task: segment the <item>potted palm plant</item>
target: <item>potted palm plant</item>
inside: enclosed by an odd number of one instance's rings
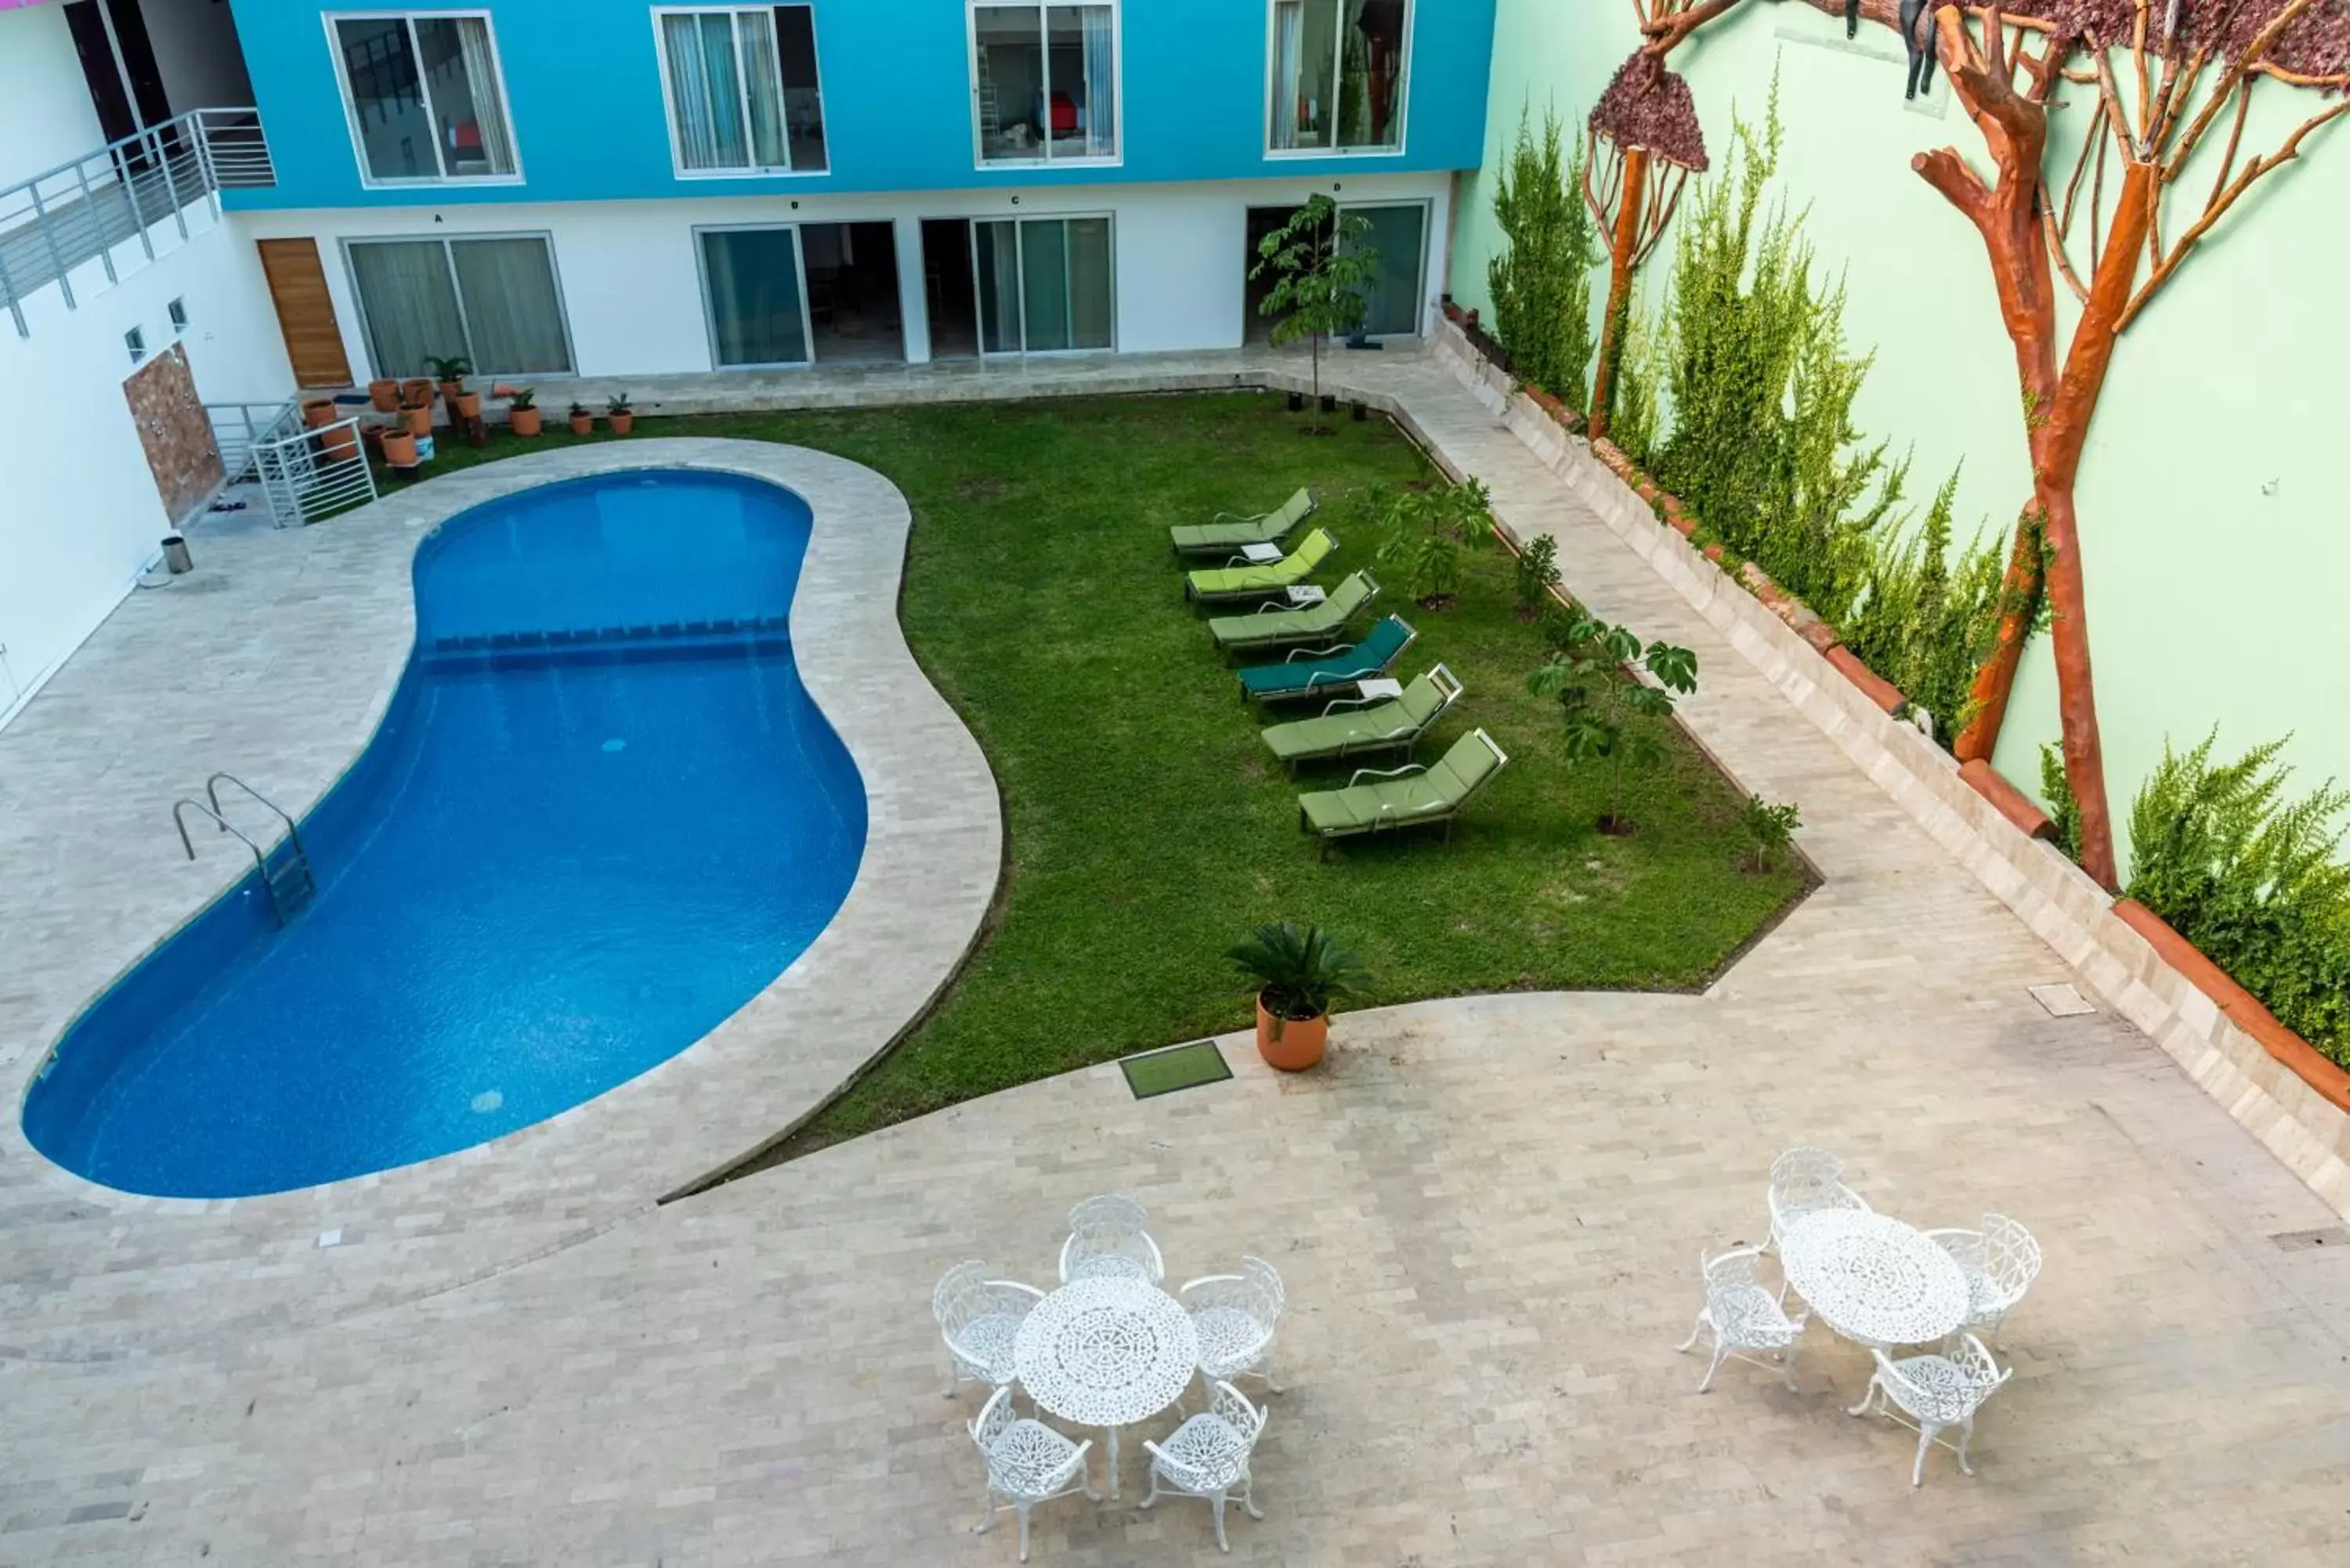
[[[608,399],[607,410],[609,426],[615,435],[628,435],[632,430],[634,417],[629,394],[624,392]]]
[[[516,437],[535,437],[541,433],[543,426],[543,414],[536,406],[534,388],[512,388],[507,391],[510,429]]]
[[[1342,948],[1317,926],[1281,922],[1263,925],[1227,951],[1227,956],[1253,983],[1256,994],[1257,1047],[1266,1063],[1279,1070],[1295,1072],[1311,1068],[1324,1058],[1331,1002],[1363,992],[1371,980],[1355,954]]]
[[[575,400],[569,405],[568,415],[569,427],[575,435],[584,437],[592,433],[594,426],[594,416],[591,410],[584,404]]]
[[[472,369],[469,361],[461,356],[445,357],[427,356],[427,361],[431,366],[443,402],[454,415],[456,400],[463,391],[463,379]]]

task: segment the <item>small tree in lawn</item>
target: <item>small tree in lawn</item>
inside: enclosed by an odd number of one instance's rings
[[[1276,281],[1261,304],[1261,314],[1276,318],[1272,339],[1278,348],[1306,338],[1312,348],[1315,410],[1320,410],[1319,351],[1326,336],[1350,334],[1360,328],[1367,316],[1369,287],[1378,262],[1378,252],[1364,242],[1371,225],[1367,218],[1340,212],[1329,196],[1315,193],[1278,230],[1263,238],[1252,281],[1271,274]],[[1308,428],[1315,433],[1327,433],[1318,423]]]
[[[1660,752],[1650,722],[1670,717],[1678,696],[1695,691],[1697,664],[1692,651],[1658,640],[1644,646],[1629,628],[1580,615],[1563,628],[1563,649],[1527,679],[1528,689],[1536,695],[1555,697],[1562,704],[1566,728],[1565,750],[1571,762],[1606,763],[1605,810],[1597,825],[1603,833],[1623,836],[1636,827],[1624,810],[1625,767],[1635,755],[1647,762]],[[1654,679],[1654,686],[1627,676],[1635,667]]]

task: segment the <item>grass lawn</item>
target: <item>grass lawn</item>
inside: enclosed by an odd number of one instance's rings
[[[893,1053],[789,1146],[794,1153],[1037,1077],[1248,1023],[1250,998],[1221,955],[1256,922],[1318,921],[1357,950],[1378,981],[1367,1004],[1512,989],[1699,987],[1804,887],[1800,870],[1742,871],[1738,796],[1679,730],[1633,786],[1631,837],[1599,835],[1597,779],[1565,760],[1557,706],[1523,690],[1545,649],[1535,629],[1512,615],[1509,556],[1499,547],[1471,556],[1458,605],[1439,614],[1386,598],[1422,633],[1399,665],[1406,678],[1440,659],[1466,683],[1466,695],[1419,753],[1426,762],[1470,727],[1485,726],[1513,759],[1443,842],[1436,832],[1356,841],[1322,862],[1295,823],[1298,789],[1346,783],[1347,763],[1293,784],[1255,737],[1260,725],[1180,592],[1165,529],[1224,509],[1259,511],[1311,483],[1342,546],[1323,581],[1366,565],[1376,542],[1349,498],[1431,474],[1419,452],[1386,422],[1338,421],[1329,439],[1306,439],[1275,396],[1232,394],[643,420],[639,431],[798,442],[869,464],[905,491],[915,517],[900,614],[915,655],[983,745],[1004,798],[1009,862],[996,917],[948,995]],[[573,441],[567,432],[522,443],[500,431],[487,449],[445,448],[440,471]]]

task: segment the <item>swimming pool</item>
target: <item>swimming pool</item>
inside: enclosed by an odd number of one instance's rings
[[[113,985],[69,1027],[25,1102],[24,1128],[36,1147],[72,1171],[117,1189],[167,1197],[228,1197],[282,1190],[392,1168],[484,1142],[582,1103],[683,1051],[766,986],[824,929],[854,881],[867,836],[865,789],[846,750],[799,684],[786,628],[811,515],[797,495],[755,480],[684,472],[631,472],[543,486],[454,516],[417,552],[417,644],[375,739],[301,826],[318,893],[280,929],[268,889],[251,875]],[[192,820],[200,855],[243,853],[234,842]],[[223,798],[229,816],[256,834],[266,816]]]

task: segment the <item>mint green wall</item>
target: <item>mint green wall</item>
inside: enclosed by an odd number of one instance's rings
[[[2225,749],[2295,731],[2289,756],[2311,785],[2328,774],[2350,780],[2350,386],[2341,375],[2340,276],[2350,245],[2350,132],[2339,121],[2234,211],[2124,338],[2095,425],[2079,493],[2094,656],[2112,801],[2121,817],[2168,736],[2190,742],[2216,722]],[[1785,132],[1781,184],[1810,214],[1806,231],[1824,267],[1846,272],[1849,338],[1877,357],[1857,415],[1864,430],[1916,449],[1911,496],[1920,502],[1961,461],[1960,533],[1978,519],[2004,536],[2030,490],[2014,367],[1976,235],[1908,166],[1915,151],[1950,144],[1983,169],[1981,138],[1938,79],[1932,103],[1906,107],[1895,39],[1877,26],[1847,44],[1838,23],[1807,5],[1752,0],[1676,52],[1672,67],[1690,78],[1717,164],[1730,144],[1732,110],[1759,120],[1776,65]],[[1525,108],[1555,105],[1576,137],[1597,93],[1638,42],[1628,0],[1500,0],[1483,171],[1463,181],[1450,287],[1464,306],[1486,304],[1485,265],[1497,244],[1489,182]],[[2057,734],[2054,672],[2043,639],[2026,659],[1996,763],[2020,785],[2036,785],[2038,743]],[[2268,86],[2248,144],[2266,147],[2316,99]],[[1670,271],[1670,237],[1644,275],[1652,299]],[[2075,130],[2095,96],[2077,88],[2064,118]],[[2179,182],[2182,202],[2201,200],[2208,173]]]

